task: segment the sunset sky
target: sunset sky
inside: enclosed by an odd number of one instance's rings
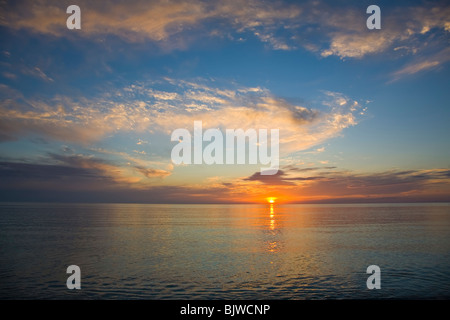
[[[267,1],[254,0],[202,1],[50,1],[0,1],[0,201],[133,202],[154,203],[260,203],[273,196],[279,202],[314,202],[321,203],[450,201],[450,45],[450,6],[447,1]],[[171,133],[179,127],[192,131],[196,120],[202,120],[204,128],[237,129],[280,129],[280,169],[275,176],[260,175],[260,165],[174,165],[171,160]],[[66,9],[71,3],[81,7],[81,30],[68,30]],[[375,3],[381,8],[381,30],[368,30],[366,8]]]

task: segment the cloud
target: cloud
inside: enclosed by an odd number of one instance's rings
[[[37,67],[33,67],[35,68],[22,68],[21,72],[24,74],[32,76],[40,79],[46,82],[53,82],[54,80],[46,74],[39,68]]]
[[[137,176],[130,172],[130,169],[124,166],[119,166],[111,164],[101,159],[97,159],[91,156],[79,155],[62,155],[50,153],[50,160],[56,161],[56,163],[59,163],[63,166],[67,166],[71,168],[82,169],[88,170],[92,172],[95,172],[98,177],[102,177],[112,181],[118,184],[133,184],[138,183],[141,179]]]
[[[164,178],[172,173],[167,170],[157,169],[146,165],[145,161],[134,161],[133,163],[140,165],[131,165],[120,163],[114,163],[92,155],[74,154],[72,152],[63,154],[49,153],[47,157],[44,157],[34,163],[7,161],[1,162],[2,172],[2,177],[12,186],[19,184],[28,185],[38,185],[40,179],[44,185],[55,186],[67,183],[83,189],[83,186],[95,188],[105,184],[115,188],[122,187],[127,187],[131,189],[138,189],[147,188],[155,182],[151,179],[158,178]]]
[[[247,181],[257,181],[261,182],[265,184],[274,185],[295,185],[291,182],[289,182],[283,179],[284,173],[282,170],[278,170],[277,174],[271,175],[261,175],[260,172],[256,172],[251,176],[242,180]]]
[[[273,176],[262,176],[257,172],[248,177],[226,181],[223,177],[208,179],[205,184],[192,185],[143,185],[127,183],[119,168],[107,162],[85,156],[71,156],[51,155],[45,163],[29,163],[22,161],[0,161],[0,201],[60,201],[83,202],[128,202],[151,203],[222,203],[263,202],[267,196],[275,196],[279,201],[317,203],[390,202],[450,201],[450,169],[412,170],[396,170],[363,174],[347,171],[338,171],[331,167],[291,168],[284,168]],[[166,176],[161,171],[144,168],[130,168],[147,172],[153,178]]]
[[[450,31],[449,24],[450,6],[440,2],[432,4],[425,2],[419,5],[413,5],[406,7],[394,6],[384,10],[385,7],[381,6],[381,17],[382,25],[381,30],[368,30],[365,26],[365,20],[368,16],[362,15],[358,9],[345,7],[335,9],[333,14],[324,15],[320,21],[330,29],[327,33],[330,40],[328,48],[322,49],[320,54],[324,57],[335,55],[341,58],[361,58],[367,55],[386,51],[394,46],[393,51],[401,47],[414,54],[418,52],[418,48],[425,49],[433,44],[433,35],[428,31],[433,30],[444,32]],[[329,12],[334,8],[326,5],[322,10]],[[424,36],[428,40],[424,42]]]
[[[0,188],[5,192],[9,190],[22,190],[26,193],[28,192],[24,190],[31,190],[35,191],[44,190],[63,190],[66,192],[71,192],[74,190],[96,190],[99,188],[110,189],[115,182],[111,179],[101,174],[94,168],[73,166],[62,163],[52,163],[42,164],[22,162],[0,161],[0,175],[2,178],[0,182]]]
[[[163,177],[165,177],[171,174],[171,172],[169,171],[164,170],[152,169],[140,167],[136,167],[136,169],[148,178]]]
[[[442,65],[450,60],[450,48],[446,48],[435,54],[430,55],[425,57],[421,57],[409,63],[405,66],[391,74],[393,82],[405,76],[414,74],[428,70],[435,69]]]
[[[338,168],[334,166],[322,167],[311,167],[301,168],[293,165],[284,166],[286,167],[284,168],[290,172],[304,172],[311,171],[324,170],[329,170]]]
[[[107,34],[114,34],[132,41],[138,41],[146,38],[154,40],[161,40],[176,32],[183,24],[188,26],[193,24],[198,20],[208,16],[200,2],[194,1],[124,1],[105,1],[101,3],[79,0],[76,4],[81,8],[83,36]],[[19,3],[5,2],[3,13],[9,13],[1,17],[2,24],[15,29],[29,29],[36,32],[51,34],[55,36],[63,36],[67,34],[66,22],[67,16],[65,9],[70,5],[70,1],[61,1],[57,3],[45,0],[38,1],[23,1]]]
[[[241,31],[251,30],[264,41],[273,42],[276,48],[285,49],[276,38],[272,38],[265,32],[256,32],[262,24],[272,29],[284,19],[293,19],[298,16],[300,9],[294,6],[277,3],[270,4],[260,1],[253,0],[249,1],[237,0],[225,1],[199,1],[195,0],[173,1],[146,1],[142,0],[126,1],[104,1],[100,4],[92,1],[80,0],[76,4],[81,8],[82,16],[82,30],[79,34],[85,37],[98,37],[108,34],[113,34],[130,42],[137,42],[147,40],[162,42],[174,37],[183,32],[191,31],[202,26],[204,28],[209,21],[214,20],[220,25],[220,21],[224,21],[224,26],[228,24]],[[4,2],[0,23],[5,26],[16,29],[26,29],[55,36],[67,36],[66,21],[68,16],[65,12],[65,8],[70,5],[70,1],[61,1],[56,4],[49,0],[41,0],[39,1],[24,1],[17,3],[10,1]],[[183,41],[178,37],[181,46]]]
[[[368,30],[365,23],[368,16],[361,6],[351,7],[340,2],[329,4],[319,1],[302,2],[246,0],[210,1],[191,0],[175,1],[146,1],[142,0],[126,1],[104,1],[100,3],[84,0],[80,0],[76,3],[82,8],[82,29],[76,36],[100,39],[106,35],[114,35],[128,42],[152,41],[166,47],[179,48],[187,47],[192,38],[219,36],[241,41],[242,36],[252,35],[275,50],[292,50],[300,47],[317,52],[324,58],[333,55],[343,58],[361,58],[367,55],[383,52],[393,47],[415,48],[410,52],[417,52],[417,47],[425,47],[433,39],[430,35],[432,30],[450,31],[450,6],[444,2],[415,4],[408,7],[392,4],[387,7],[381,5],[382,23],[382,30]],[[25,29],[40,33],[61,37],[69,37],[65,24],[67,16],[64,9],[72,3],[68,1],[61,1],[56,4],[49,0],[38,1],[4,2],[0,24],[13,29]],[[430,41],[424,42],[423,36]]]
[[[235,180],[234,185],[245,184],[246,188],[261,189],[259,185],[264,185],[264,189],[271,188],[274,192],[278,192],[291,202],[318,202],[335,200],[339,202],[347,200],[351,202],[358,200],[369,201],[384,201],[390,199],[396,201],[428,201],[432,199],[439,201],[449,201],[450,181],[450,170],[446,169],[412,170],[395,170],[362,174],[349,171],[336,171],[334,167],[296,168],[292,166],[279,170],[278,174],[273,176],[262,176],[257,172],[247,178],[243,178],[241,182]],[[264,195],[264,190],[259,192]],[[247,182],[253,182],[249,186]]]
[[[242,180],[247,181],[258,181],[270,185],[297,185],[292,181],[309,181],[321,179],[321,177],[289,177],[283,170],[279,170],[275,175],[261,175],[260,172],[256,172],[251,176]]]
[[[410,65],[409,65],[402,69],[396,72],[395,75],[409,74],[413,74],[423,70],[431,68],[436,66],[439,65],[439,61],[422,61],[424,62],[417,63]]]
[[[344,58],[361,58],[367,55],[383,51],[393,43],[394,38],[376,34],[347,34],[337,32],[331,36],[331,42],[329,48],[322,51],[320,56],[325,57],[335,55]]]
[[[317,109],[310,107],[295,105],[274,96],[266,89],[237,86],[225,88],[212,87],[208,81],[199,80],[195,83],[166,79],[157,84],[151,82],[147,84],[143,83],[133,84],[115,92],[92,98],[79,97],[75,100],[67,97],[57,96],[48,100],[37,100],[23,99],[22,103],[9,99],[4,99],[0,105],[0,133],[4,139],[11,139],[31,133],[36,134],[59,141],[76,143],[87,146],[108,136],[128,132],[170,135],[176,128],[185,128],[192,129],[194,121],[201,120],[204,128],[239,129],[280,129],[280,151],[284,154],[308,149],[340,134],[344,129],[357,124],[358,103],[341,93],[325,92],[321,106]],[[158,85],[167,87],[166,91],[154,89]],[[171,100],[165,99],[168,95],[173,96]],[[168,137],[166,145],[171,145]]]
[[[13,161],[0,161],[0,201],[15,201],[24,202],[28,201],[87,202],[119,202],[158,203],[203,203],[226,202],[228,191],[224,186],[196,186],[154,185],[146,184],[145,187],[128,180],[121,173],[121,169],[98,159],[94,159],[84,156],[67,157],[53,154],[43,163],[32,163]],[[152,178],[165,176],[166,174],[159,170],[154,170],[146,168],[137,168],[147,173]]]

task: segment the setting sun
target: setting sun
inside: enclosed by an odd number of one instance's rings
[[[267,201],[272,204],[275,203],[276,198],[274,197],[269,197],[268,196]]]

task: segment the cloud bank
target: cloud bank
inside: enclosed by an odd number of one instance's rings
[[[133,84],[122,89],[93,98],[72,98],[61,96],[56,96],[48,100],[35,100],[22,98],[22,102],[6,98],[0,103],[0,135],[4,140],[12,140],[28,134],[36,134],[54,140],[75,143],[86,146],[101,140],[106,136],[126,132],[163,134],[169,137],[176,128],[186,128],[193,131],[193,122],[201,119],[204,128],[239,129],[280,129],[280,153],[286,154],[307,149],[340,135],[344,129],[357,124],[358,118],[365,109],[357,102],[342,94],[333,92],[323,92],[321,105],[316,108],[292,104],[285,100],[272,95],[269,90],[257,87],[253,88],[238,86],[223,88],[212,87],[208,81],[191,82],[166,78],[157,82]],[[159,85],[172,88],[163,90],[155,89]],[[3,90],[12,90],[4,86]]]
[[[396,48],[402,47],[413,53],[432,44],[435,40],[430,34],[430,30],[440,30],[446,33],[450,31],[450,6],[444,2],[427,2],[407,7],[400,6],[384,11],[382,5],[382,29],[375,32],[367,30],[365,22],[368,16],[365,12],[365,8],[356,6],[350,7],[340,2],[331,4],[320,1],[297,2],[248,0],[208,1],[193,0],[171,1],[164,0],[154,1],[135,0],[131,1],[108,1],[96,2],[81,0],[76,3],[82,8],[82,31],[79,36],[101,40],[107,35],[114,35],[128,42],[153,41],[169,47],[180,48],[186,47],[191,38],[222,37],[241,42],[251,35],[276,50],[292,50],[300,47],[316,52],[323,57],[336,56],[343,58],[358,58]],[[0,25],[15,29],[23,29],[59,37],[68,37],[70,34],[64,25],[68,16],[64,11],[72,2],[44,0],[34,1],[3,1]]]
[[[89,202],[115,202],[166,203],[260,203],[268,196],[277,197],[277,201],[295,203],[346,203],[369,202],[416,202],[427,201],[446,202],[450,201],[450,171],[446,169],[418,170],[395,170],[362,174],[356,172],[339,170],[333,167],[294,168],[286,167],[273,176],[261,176],[258,172],[250,176],[225,182],[218,179],[210,179],[208,183],[197,185],[146,185],[138,184],[123,175],[120,169],[99,159],[89,159],[81,156],[69,157],[50,155],[54,163],[39,164],[14,161],[0,161],[0,201],[66,201]],[[147,170],[144,174],[160,176],[162,172]]]

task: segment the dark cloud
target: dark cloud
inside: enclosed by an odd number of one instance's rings
[[[326,170],[330,170],[338,168],[334,166],[319,167],[315,167],[299,168],[295,166],[291,165],[285,167],[286,170],[294,172],[304,172],[311,171]]]
[[[437,170],[429,171],[416,171],[410,170],[408,171],[400,171],[398,172],[394,171],[384,172],[368,175],[356,175],[348,177],[348,188],[356,188],[379,187],[388,187],[396,185],[400,185],[419,184],[429,182],[432,180],[436,180],[447,179],[447,176],[450,170],[435,171]]]
[[[141,167],[137,166],[139,167],[134,167],[145,176],[148,178],[163,177],[170,175],[171,173],[170,171],[155,169]]]
[[[228,189],[212,188],[193,189],[188,187],[172,186],[156,186],[140,190],[120,188],[99,189],[91,190],[76,189],[74,190],[33,188],[11,189],[4,189],[0,187],[0,202],[56,202],[89,203],[154,203],[177,204],[189,204],[202,203],[206,204],[213,203],[230,203],[226,196]]]
[[[20,179],[25,180],[33,180],[38,179],[42,181],[57,181],[75,177],[80,178],[97,178],[101,177],[95,169],[89,168],[84,168],[66,165],[48,164],[35,164],[15,162],[0,162],[0,175],[2,179],[1,185],[7,184],[6,180]],[[14,182],[13,180],[8,182]]]
[[[188,186],[150,186],[144,189],[135,189],[119,183],[113,179],[104,175],[102,171],[95,168],[83,168],[74,166],[85,161],[74,157],[67,157],[52,155],[67,164],[36,164],[4,161],[0,161],[0,201],[21,202],[101,202],[142,203],[211,203],[226,202],[229,189],[225,187],[216,187],[192,188]],[[99,159],[94,161],[101,163]]]
[[[109,189],[116,187],[118,183],[114,166],[101,159],[96,159],[85,156],[77,155],[71,155],[69,156],[49,153],[47,158],[41,158],[41,163],[30,163],[25,160],[5,161],[0,162],[0,189],[4,190],[13,189],[22,190],[20,189],[36,188],[36,190],[57,190],[61,191]]]
[[[333,203],[356,202],[407,202],[430,201],[450,201],[450,169],[414,170],[392,171],[364,174],[338,172],[331,169],[318,175],[307,175],[315,170],[322,170],[325,168],[301,168],[297,170],[284,168],[274,175],[264,176],[257,172],[239,182],[232,183],[225,181],[216,185],[195,186],[187,185],[176,186],[170,185],[146,186],[125,182],[117,177],[117,167],[101,159],[95,159],[84,156],[50,154],[43,164],[32,163],[16,160],[0,160],[0,201],[42,201],[79,202],[125,202],[148,203],[227,203],[231,201],[245,201],[245,196],[235,197],[236,190],[248,187],[248,182],[260,182],[262,186],[259,192],[263,192],[267,187],[287,193],[300,202],[326,202]],[[162,172],[150,168],[132,167],[142,174],[151,177],[163,177]],[[254,192],[259,187],[251,187]]]
[[[307,168],[285,167],[284,170],[280,170],[274,175],[262,175],[258,171],[249,177],[242,180],[247,181],[259,181],[266,184],[280,185],[293,184],[291,181],[329,181],[334,180],[345,181],[347,188],[369,187],[380,186],[386,186],[433,180],[434,179],[447,179],[450,174],[450,170],[418,170],[396,171],[381,172],[363,175],[354,173],[330,171],[328,172],[321,172],[319,176],[291,176],[294,174],[322,170],[331,170],[337,167],[313,167]]]
[[[325,177],[319,176],[310,176],[306,177],[296,176],[290,176],[288,173],[292,171],[293,172],[300,172],[315,171],[318,169],[324,169],[322,168],[289,168],[287,174],[284,170],[278,170],[277,174],[271,175],[261,175],[260,172],[256,172],[251,176],[242,180],[247,181],[257,181],[261,182],[265,184],[274,185],[297,185],[293,181],[309,181],[316,180],[325,179]],[[327,168],[335,168],[333,167],[324,167]]]
[[[430,199],[430,201],[450,201],[450,170],[446,169],[418,170],[411,170],[378,172],[370,174],[360,174],[352,172],[331,171],[321,172],[318,176],[300,175],[326,168],[331,170],[335,167],[325,167],[303,168],[285,167],[284,170],[279,170],[277,174],[272,176],[264,176],[257,172],[242,181],[256,181],[269,186],[289,187],[290,193],[298,193],[303,199],[309,197],[314,198],[321,197],[344,201],[354,202],[356,198],[357,202],[372,201],[376,200],[377,202],[388,199],[392,201],[418,201],[418,199]],[[311,182],[304,185],[305,181]]]
[[[290,111],[293,120],[300,124],[304,124],[311,123],[318,119],[322,114],[317,110],[312,109],[300,106],[294,105],[281,98],[273,98],[275,104]]]
[[[271,175],[263,175],[259,172],[254,173],[252,176],[242,179],[245,181],[257,181],[261,182],[265,184],[274,185],[296,185],[293,183],[288,181],[284,178],[285,174],[283,170],[278,170],[277,174]]]

